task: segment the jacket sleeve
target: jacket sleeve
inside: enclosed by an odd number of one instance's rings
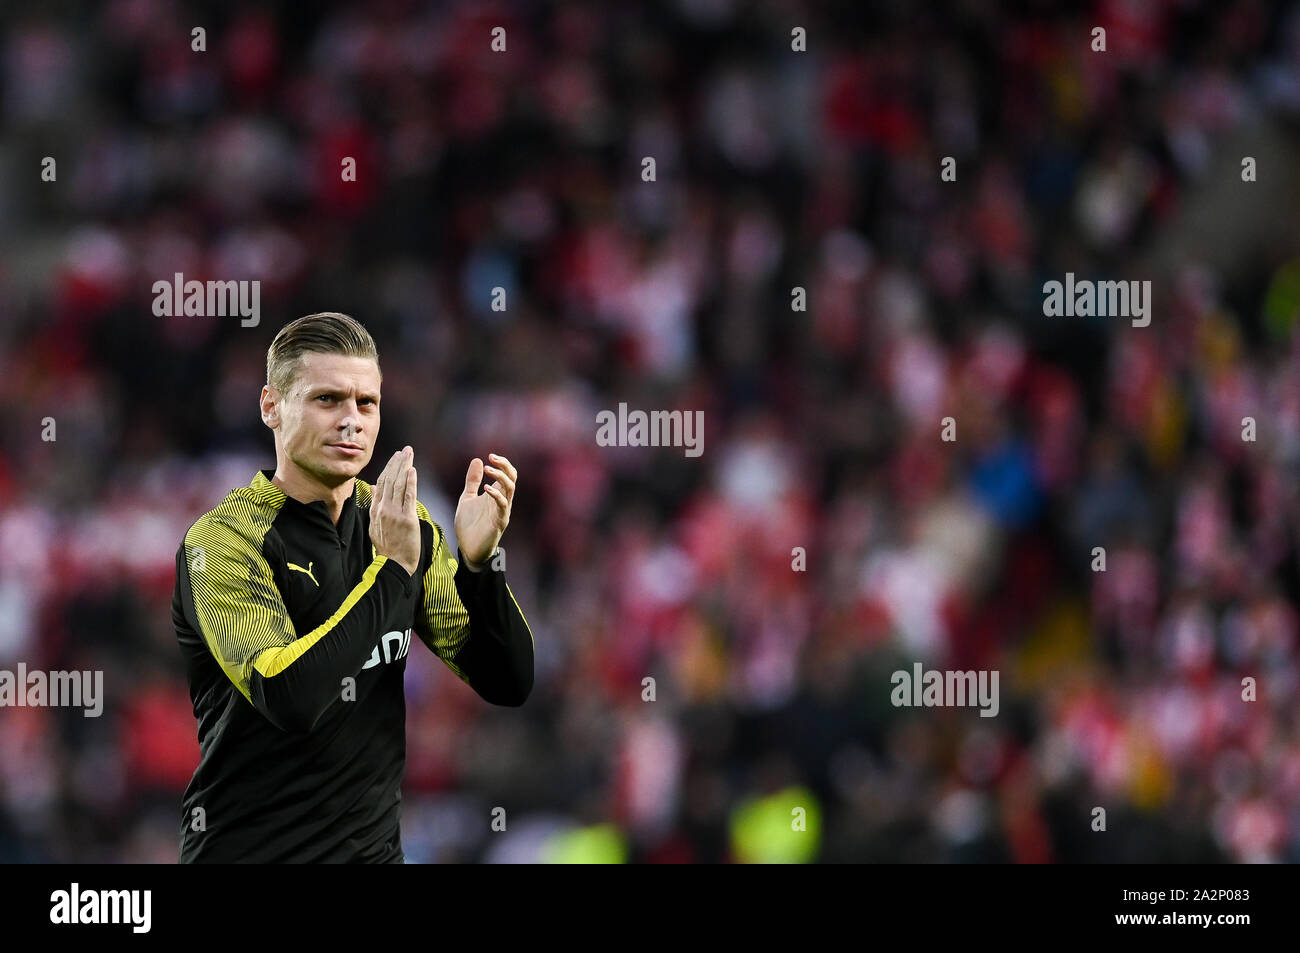
[[[377,633],[395,604],[417,584],[399,563],[377,555],[335,611],[319,626],[298,638],[259,541],[237,523],[207,514],[194,524],[185,537],[183,604],[189,621],[233,684],[272,724],[285,731],[310,731],[327,708],[342,696],[343,678],[357,674],[371,653]]]
[[[530,628],[501,571],[488,566],[477,572],[470,571],[459,548],[454,558],[449,551],[443,530],[431,519],[425,504],[417,502],[418,517],[433,528],[432,556],[423,578],[422,611],[417,611],[415,628],[422,641],[459,677],[489,703],[506,706],[521,706],[531,692],[534,680],[534,639]]]

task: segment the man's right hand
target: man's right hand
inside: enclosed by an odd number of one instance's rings
[[[421,554],[421,534],[416,504],[417,475],[413,463],[413,449],[408,446],[394,454],[380,475],[373,489],[370,511],[370,536],[377,554],[393,559],[406,569],[409,575],[414,576],[418,568]]]

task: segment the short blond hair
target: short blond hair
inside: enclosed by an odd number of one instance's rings
[[[276,335],[267,352],[267,383],[275,388],[282,396],[287,397],[301,370],[301,357],[308,352],[373,358],[378,366],[378,354],[374,340],[362,324],[348,315],[336,312],[319,312],[298,318],[285,325]]]

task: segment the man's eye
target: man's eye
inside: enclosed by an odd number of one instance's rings
[[[332,395],[321,395],[316,399],[321,400],[331,400],[333,399]]]

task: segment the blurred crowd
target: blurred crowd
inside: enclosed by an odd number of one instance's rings
[[[384,377],[383,430],[367,478],[403,443],[416,447],[422,498],[447,531],[470,457],[503,452],[521,474],[504,546],[507,578],[536,635],[537,687],[522,710],[489,707],[417,643],[407,663],[408,753],[402,828],[408,862],[1300,861],[1300,674],[1296,661],[1300,571],[1300,232],[1300,11],[1287,3],[1186,0],[924,4],[693,0],[658,3],[236,3],[114,0],[0,10],[0,395],[18,411],[0,420],[0,668],[104,671],[104,716],[57,708],[0,708],[0,861],[175,862],[182,792],[198,759],[196,728],[170,614],[176,548],[191,522],[275,459],[256,407],[271,338],[290,319],[322,309],[353,314],[377,339]],[[1042,284],[1066,275],[1153,282],[1152,322],[1042,316]],[[890,674],[919,661],[928,668],[1000,671],[1001,711],[894,707]],[[262,319],[154,316],[151,286],[179,271],[188,279],[260,279]],[[705,451],[596,445],[596,413],[629,408],[704,410]]]

